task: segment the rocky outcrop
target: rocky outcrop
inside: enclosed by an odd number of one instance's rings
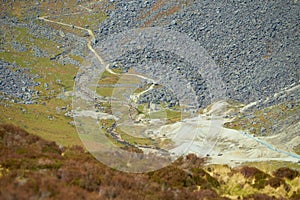
[[[114,1],[115,10],[109,12],[109,18],[99,26],[98,40],[105,40],[110,34],[123,31],[134,28],[145,26],[145,21],[155,19],[149,26],[161,26],[184,33],[204,47],[216,63],[219,68],[221,78],[225,85],[226,95],[224,99],[228,98],[245,103],[261,100],[262,101],[280,91],[284,88],[294,84],[298,84],[300,79],[299,57],[300,35],[299,31],[296,31],[300,28],[299,11],[299,4],[289,1],[256,1],[246,2],[242,1],[226,3],[226,6],[221,2],[195,1],[188,6],[180,5],[181,9],[174,14],[157,17],[157,13],[162,13],[177,5],[174,3],[165,3],[158,9],[147,17],[143,18],[145,14],[153,5],[156,1],[131,1],[127,2],[121,1]],[[191,82],[196,82],[195,77],[190,76]],[[186,71],[188,76],[194,73]],[[276,100],[271,104],[277,104]],[[125,59],[130,60],[132,56]],[[149,69],[149,74],[153,72]],[[182,70],[186,70],[183,66]]]
[[[29,104],[35,103],[34,102],[33,97],[37,97],[38,96],[38,92],[34,90],[34,86],[40,85],[39,84],[39,83],[34,81],[34,78],[38,78],[36,76],[31,74],[28,68],[20,68],[15,64],[11,64],[0,60],[0,100],[4,100],[4,99],[8,100],[13,99],[14,102]]]

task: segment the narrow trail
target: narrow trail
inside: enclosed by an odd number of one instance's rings
[[[149,78],[139,74],[135,74],[129,73],[123,74],[117,73],[112,70],[109,68],[109,64],[106,64],[106,71],[107,71],[112,74],[114,75],[121,76],[131,76],[136,77],[147,80],[151,82],[152,82],[151,86],[147,89],[139,93],[131,95],[131,99],[135,102],[137,102],[141,95],[142,95],[153,89],[155,85],[158,82],[153,79]],[[105,64],[103,63],[105,62],[101,63],[101,64]],[[99,57],[102,59],[100,56]]]
[[[78,6],[90,12],[92,12],[92,10],[84,6],[80,5]]]
[[[113,70],[109,68],[109,64],[106,64],[104,60],[97,52],[93,47],[93,41],[95,41],[95,36],[92,30],[87,28],[85,28],[78,26],[61,22],[52,20],[50,20],[51,16],[42,16],[37,19],[42,20],[48,22],[57,24],[68,27],[77,29],[88,32],[90,36],[88,40],[87,41],[87,45],[89,49],[96,57],[100,63],[104,66],[106,66],[105,68],[107,72],[114,75],[121,76],[132,76],[147,80],[151,82],[152,82],[151,86],[147,89],[137,94],[132,95],[131,97],[134,101],[138,101],[141,95],[153,89],[155,85],[156,81],[152,79],[139,74],[131,74],[133,73],[122,74],[114,72]],[[119,142],[123,144],[125,144],[129,146],[136,146],[134,145],[130,144],[124,140],[118,137],[119,136],[112,131],[114,130],[110,130],[111,136]],[[92,12],[92,10],[88,8],[81,5],[78,6],[80,7],[88,11],[88,12]],[[148,148],[153,149],[160,150],[159,148],[151,146],[147,147],[143,146],[143,148]],[[59,15],[55,15],[55,17],[59,17]],[[69,14],[64,14],[64,16],[67,15],[71,15]],[[75,14],[79,14],[81,13],[77,13]]]
[[[135,74],[129,73],[123,74],[117,73],[112,70],[109,68],[109,64],[105,63],[104,59],[101,57],[93,47],[93,41],[95,41],[95,36],[92,30],[78,26],[61,22],[56,21],[48,19],[49,18],[52,16],[42,16],[37,18],[40,20],[43,20],[47,22],[58,24],[64,26],[70,27],[71,28],[75,28],[84,31],[88,32],[88,33],[90,36],[88,40],[87,41],[87,45],[90,51],[93,52],[93,53],[101,64],[105,66],[106,71],[110,73],[111,74],[119,76],[131,76],[140,78],[152,82],[151,86],[147,89],[139,93],[135,94],[131,96],[133,101],[137,102],[141,95],[145,94],[146,93],[154,88],[156,82],[155,80],[139,74]],[[86,7],[80,5],[78,6],[89,11],[90,12],[92,12],[92,10]],[[58,15],[55,16],[58,17]]]
[[[61,22],[55,21],[48,19],[50,16],[41,16],[43,17],[38,17],[38,19],[43,20],[47,22],[54,23],[65,26],[72,28],[74,28],[88,32],[89,36],[90,34],[91,39],[89,39],[87,45],[90,50],[94,53],[97,58],[101,63],[101,64],[105,64],[104,63],[103,59],[99,56],[92,46],[92,41],[96,40],[95,39],[95,36],[92,30],[78,26],[72,25],[73,24],[68,24]]]

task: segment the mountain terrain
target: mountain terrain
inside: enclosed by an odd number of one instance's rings
[[[2,1],[0,19],[0,131],[1,160],[0,165],[0,196],[4,199],[60,199],[71,196],[75,199],[140,199],[202,199],[299,199],[300,125],[300,69],[299,64],[300,4],[296,1],[231,1],[227,2],[182,0],[178,1],[147,1],[143,0],[125,1],[82,1],[69,0],[65,1]],[[163,148],[171,158],[175,155],[176,159],[171,165],[151,172],[132,174],[118,171],[118,167],[105,166],[92,150],[100,135],[125,152],[137,154],[161,152]]]

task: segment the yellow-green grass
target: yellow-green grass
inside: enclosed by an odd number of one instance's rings
[[[26,32],[26,29],[20,28],[13,29],[17,33],[17,41],[26,46],[29,50],[25,52],[13,52],[12,50],[4,52],[0,52],[0,58],[11,63],[15,63],[20,67],[27,67],[32,71],[29,73],[38,74],[41,78],[35,79],[38,82],[42,82],[40,86],[35,87],[36,90],[40,92],[39,104],[25,105],[15,104],[8,102],[2,102],[0,106],[3,113],[0,118],[0,123],[11,123],[21,127],[32,133],[40,136],[46,139],[55,141],[60,144],[67,145],[80,145],[81,143],[77,135],[76,128],[68,124],[73,119],[65,117],[63,112],[58,114],[56,111],[56,107],[68,107],[70,110],[71,99],[67,98],[63,100],[55,98],[57,95],[62,92],[62,88],[72,91],[74,83],[73,78],[77,71],[76,67],[72,65],[61,65],[54,61],[50,61],[50,58],[38,57],[34,57],[34,53],[30,51],[30,40],[33,40],[35,45],[48,53],[57,53],[58,51],[53,46],[58,45],[54,42],[35,38]],[[49,90],[45,90],[44,83],[49,84]],[[59,78],[63,83],[56,83]],[[12,39],[6,34],[7,39]],[[42,101],[44,105],[40,104]],[[9,106],[4,107],[5,104]]]
[[[32,72],[41,76],[40,82],[49,84],[51,89],[51,85],[54,85],[54,89],[58,89],[57,84],[54,82],[58,79],[61,80],[63,85],[59,85],[65,87],[65,89],[69,90],[73,89],[73,78],[77,71],[77,67],[69,64],[65,65],[62,65],[55,61],[51,61],[49,57],[35,57],[32,48],[32,44],[38,47],[50,55],[56,55],[62,52],[62,50],[56,48],[59,44],[55,42],[40,38],[37,38],[30,34],[28,32],[26,28],[13,28],[4,36],[6,41],[16,41],[27,47],[28,50],[25,52],[14,52],[10,47],[6,47],[9,51],[0,52],[0,58],[4,60],[9,62],[14,63],[21,67],[26,67],[30,68]],[[78,60],[83,59],[78,56],[73,56]],[[10,36],[15,34],[15,39]]]
[[[116,147],[126,147],[126,145],[119,142],[113,138],[110,134],[106,132],[105,134],[106,136],[112,144]]]
[[[116,84],[119,80],[119,76],[112,74],[107,71],[104,71],[101,76],[101,78],[98,83],[99,84]]]
[[[48,67],[44,66],[45,69],[39,68],[31,68],[34,73],[38,72],[43,78],[36,79],[35,81],[40,81],[42,85],[35,87],[36,90],[40,91],[40,98],[38,102],[46,101],[46,105],[36,104],[38,105],[22,105],[9,103],[10,107],[5,107],[1,104],[2,114],[0,118],[1,123],[12,123],[22,127],[29,131],[46,139],[55,141],[61,144],[66,145],[80,144],[75,128],[68,124],[72,119],[64,117],[62,112],[59,116],[56,112],[56,107],[60,107],[70,105],[72,99],[66,99],[65,102],[56,98],[56,95],[60,93],[62,86],[67,90],[71,90],[73,87],[73,77],[76,71],[75,66],[53,67]],[[50,90],[45,90],[44,83],[48,83]],[[58,84],[54,81],[58,79],[62,80],[62,85]],[[47,116],[54,116],[54,120],[50,121]],[[24,108],[27,112],[23,113],[20,109]],[[45,70],[53,71],[50,73],[46,73]],[[10,61],[6,55],[5,58],[6,61]],[[12,58],[18,58],[13,56],[12,56]],[[2,102],[6,104],[9,102]]]
[[[114,131],[118,134],[119,134],[122,139],[130,144],[135,145],[143,145],[163,147],[169,146],[173,144],[172,140],[168,139],[158,139],[154,140],[150,138],[143,138],[134,136],[129,134],[117,127]],[[119,142],[113,138],[107,130],[107,128],[111,128],[115,122],[115,120],[111,120],[105,119],[107,120],[102,119],[99,123],[102,127],[101,131],[99,131],[99,134],[103,134],[104,133],[109,140],[114,146],[119,147],[125,147],[126,145]],[[89,136],[82,136],[86,139],[93,140],[93,137]]]
[[[144,103],[145,104],[139,104],[137,108],[138,113],[140,114],[144,113],[145,107],[149,106],[148,105]]]
[[[94,14],[99,10],[104,11],[103,4],[98,4],[101,3],[97,0],[93,0],[86,2],[86,1],[79,4],[75,1],[77,0],[68,0],[66,1],[61,1],[53,2],[55,1],[50,1],[50,5],[47,1],[43,2],[40,3],[39,8],[41,11],[41,15],[51,15],[49,16],[71,13],[83,12],[87,13],[89,12],[85,9],[81,7],[78,6],[80,5],[84,6],[87,8],[91,9]],[[92,4],[95,2],[97,2],[97,4]]]
[[[181,112],[168,109],[166,110],[167,116],[167,123],[174,123],[182,120],[182,117]]]
[[[54,85],[57,85],[55,82],[58,78],[63,82],[59,86],[63,87],[67,90],[73,89],[73,78],[78,69],[71,65],[61,65],[54,61],[50,61],[49,58],[40,58],[34,57],[30,46],[32,43],[34,44],[50,55],[56,55],[62,52],[62,50],[55,48],[60,45],[55,42],[40,38],[36,38],[27,32],[26,28],[13,28],[10,34],[9,33],[4,37],[8,41],[15,39],[10,37],[10,35],[16,35],[16,40],[27,47],[30,50],[26,52],[12,52],[14,51],[6,52],[1,52],[0,57],[3,59],[10,62],[16,62],[20,66],[25,67],[29,67],[33,73],[37,73],[42,77],[39,81],[50,85],[51,90],[60,89]],[[78,61],[82,62],[83,58],[74,55],[70,55],[70,57]],[[75,1],[71,4],[75,6]],[[59,29],[62,27],[58,26],[56,27]],[[43,88],[38,88],[39,90],[43,90]],[[103,18],[99,19],[103,21]],[[41,21],[36,23],[42,23]]]
[[[15,41],[20,43],[28,49],[28,52],[32,52],[32,45],[38,47],[50,55],[53,54],[57,54],[62,52],[62,50],[56,47],[60,44],[54,41],[37,37],[36,37],[30,33],[27,28],[21,27],[11,27],[7,25],[2,25],[1,29],[3,33],[3,37],[5,40],[5,42],[11,42]],[[9,45],[5,45],[3,46],[5,50],[14,51]]]
[[[118,75],[112,74],[107,71],[104,71],[101,78],[98,83],[99,85],[96,89],[96,93],[102,96],[107,97],[111,97],[113,94],[115,89],[112,85],[118,83],[119,80],[120,82],[120,78]],[[147,117],[160,119],[161,118],[165,118],[167,119],[167,123],[174,123],[179,121],[182,119],[181,112],[179,111],[164,108],[164,110],[155,112],[153,112]],[[144,109],[147,104],[139,104],[137,109],[139,113],[144,113]],[[132,81],[131,82],[135,83],[139,80],[132,79],[132,77],[128,76],[121,77],[125,80],[129,79]],[[146,88],[147,87],[144,88],[138,88],[132,93],[139,93],[145,90]],[[148,84],[147,86],[148,87],[152,84]],[[166,107],[166,104],[161,106]],[[106,85],[102,87],[101,84]],[[111,86],[105,86],[108,85],[111,84]],[[158,87],[162,87],[160,86],[155,86]]]
[[[77,67],[73,65],[69,64],[65,65],[61,65],[54,61],[50,61],[50,58],[33,57],[33,55],[27,52],[0,52],[0,58],[6,61],[11,63],[15,62],[19,67],[27,67],[31,69],[31,73],[39,75],[41,78],[36,79],[34,80],[41,83],[41,85],[36,87],[36,91],[37,90],[41,91],[41,95],[49,96],[45,94],[50,91],[46,91],[44,87],[44,83],[48,84],[50,90],[55,90],[56,92],[60,92],[60,89],[64,88],[67,90],[72,90],[74,86],[74,82],[73,78],[77,72]],[[56,82],[57,79],[61,80],[61,84]]]
[[[131,144],[136,145],[152,145],[154,141],[149,138],[145,138],[135,137],[131,135],[126,133],[118,128],[117,127],[115,131],[119,134],[120,134],[121,138],[125,141]]]
[[[123,70],[123,68],[115,68],[111,69],[111,70],[116,73],[121,74]]]
[[[54,2],[47,3],[45,2],[40,2],[40,5],[34,6],[34,2],[22,2],[24,3],[16,2],[12,3],[12,9],[9,5],[9,3],[4,3],[0,5],[1,10],[5,10],[7,15],[16,17],[20,20],[25,22],[29,19],[35,18],[38,16],[36,10],[40,10],[40,16],[48,16],[50,20],[61,22],[72,25],[76,25],[84,28],[85,25],[89,25],[92,30],[99,28],[97,27],[106,17],[106,16],[102,9],[96,9],[92,12],[89,12],[81,7],[73,0],[68,1],[52,3]],[[84,36],[88,31],[81,30],[74,28],[49,22],[46,22],[38,19],[35,23],[36,23],[42,26],[46,24],[51,27],[58,30],[62,30],[66,32],[70,32],[80,36]],[[18,29],[23,29],[22,34],[20,35],[14,31],[14,34],[11,34],[12,38],[16,36],[21,37],[27,41],[28,37],[25,28],[15,28]],[[37,41],[31,41],[32,43],[39,44],[45,44],[49,41],[41,39],[37,39]],[[57,48],[55,47],[59,45],[53,45],[48,47]],[[33,6],[38,9],[32,9]],[[67,16],[64,14],[69,14]]]
[[[107,128],[111,128],[115,122],[115,120],[106,120],[102,119],[100,122],[100,124],[104,127],[101,129],[103,133],[105,133],[106,136],[112,144],[116,147],[125,147],[125,145],[121,143],[114,139],[111,135],[107,130]],[[100,132],[99,134],[101,134]]]
[[[74,60],[80,62],[78,63],[83,63],[84,59],[80,56],[71,54],[69,54],[69,57]]]
[[[95,119],[89,118],[91,119],[85,118],[83,123],[79,129],[80,134],[80,138],[85,147],[91,152],[94,152],[100,149],[107,148],[112,144],[117,145],[117,141],[114,141],[112,137],[109,135],[107,133],[105,128],[98,127],[95,127]],[[103,139],[105,138],[109,139],[107,140]],[[81,130],[80,129],[80,128],[85,128]]]
[[[171,147],[174,147],[174,143],[175,145],[174,141],[173,141],[170,139],[165,138],[156,140],[157,142],[158,140],[157,145],[159,147],[165,149],[167,149]]]
[[[114,139],[111,135],[107,130],[107,128],[111,128],[115,123],[115,120],[103,119],[101,120],[100,121],[100,125],[103,126],[102,131],[103,132],[104,132],[107,137],[112,143],[114,145],[117,147],[125,147],[125,145],[121,143]]]
[[[65,33],[71,33],[80,37],[84,37],[87,32],[88,31],[77,29],[78,28],[73,28],[70,26],[61,25],[53,22],[48,22],[41,20],[36,23],[41,24],[39,25],[44,26],[46,25],[56,30],[59,30],[64,32]],[[53,19],[53,21],[56,21],[56,19]],[[88,37],[86,40],[88,41]],[[85,51],[84,53],[86,53]]]
[[[80,4],[77,4],[76,0],[67,0],[65,1],[39,1],[39,5],[36,5],[36,1],[12,1],[2,2],[0,5],[0,9],[4,11],[11,16],[17,17],[20,20],[25,18],[26,17],[32,17],[37,16],[38,13],[43,16],[44,15],[59,15],[69,13],[83,12],[87,12],[87,10],[78,6]],[[94,5],[90,8],[96,11],[101,9],[101,5],[97,4],[98,5]],[[94,1],[89,1],[89,3],[97,2],[96,0]],[[84,1],[83,4],[85,4]]]
[[[151,112],[148,117],[154,119],[166,119],[167,121],[167,123],[174,123],[180,121],[181,121],[182,117],[181,113],[180,111],[176,111],[168,109],[163,109],[165,110],[161,110],[156,112]]]
[[[62,16],[55,18],[55,21],[57,21],[68,24],[72,24],[72,25],[81,27],[85,28],[86,25],[90,26],[87,28],[93,30],[98,28],[98,26],[106,17],[106,15],[102,12],[89,12],[85,11],[79,14],[70,15],[66,16]]]
[[[27,28],[19,27],[13,27],[3,24],[1,28],[5,45],[3,45],[4,51],[0,53],[0,59],[11,63],[15,63],[22,68],[26,67],[30,69],[30,73],[37,74],[40,78],[35,79],[36,82],[41,82],[41,86],[36,86],[34,89],[40,92],[38,102],[38,104],[26,105],[14,104],[10,102],[1,102],[0,107],[2,115],[0,117],[0,123],[11,123],[21,127],[32,133],[40,136],[46,139],[55,141],[60,144],[67,145],[82,145],[78,136],[75,127],[67,123],[74,119],[64,116],[66,110],[57,114],[56,107],[67,107],[67,111],[71,109],[71,103],[72,99],[69,96],[62,99],[55,98],[62,93],[62,89],[69,91],[73,90],[74,84],[73,77],[76,75],[78,68],[72,64],[62,65],[48,57],[35,57],[32,49],[33,45],[39,48],[50,56],[58,55],[67,49],[57,48],[60,44],[54,41],[33,36]],[[29,1],[21,3],[19,2],[11,2],[13,5],[12,9],[5,3],[1,4],[1,8],[5,8],[7,16],[14,16],[25,23],[29,20],[23,17],[37,17],[36,13],[29,11],[35,2]],[[82,8],[78,7],[75,0],[70,1],[61,1],[56,4],[41,2],[39,8],[42,11],[40,15],[67,14],[62,9],[69,7],[68,11],[73,12],[82,11]],[[52,23],[37,20],[34,22],[41,26],[48,25],[60,30],[71,31],[75,31],[82,36],[86,31],[66,27]],[[81,20],[91,21],[90,28],[104,19],[101,13],[94,14],[82,15]],[[11,41],[17,41],[28,49],[24,52],[16,52],[9,43]],[[68,54],[69,57],[80,62],[84,61],[83,57]],[[46,90],[44,84],[48,83],[48,90]],[[62,82],[58,84],[58,79]]]
[[[35,2],[33,1],[20,1],[16,2],[8,1],[7,2],[3,2],[0,4],[0,8],[2,11],[6,11],[6,13],[7,15],[15,17],[21,20],[25,17],[29,17],[33,15],[36,15],[36,11],[35,11],[31,9]]]
[[[99,96],[100,95],[104,97],[111,97],[113,93],[114,87],[98,87],[96,88],[96,92]]]
[[[80,27],[85,28],[86,24],[88,26],[87,29],[89,29],[93,30],[97,29],[99,24],[106,18],[106,14],[101,10],[105,10],[103,9],[95,9],[91,12],[89,12],[81,7],[77,6],[79,4],[71,3],[72,5],[70,6],[68,11],[56,11],[56,13],[46,14],[45,12],[45,16],[50,20]],[[61,25],[49,22],[42,22],[44,23],[48,23],[48,25],[55,29],[63,30],[63,31],[71,33],[78,35],[82,37],[87,35],[85,34],[89,33],[85,30],[82,30],[68,26]]]
[[[98,82],[98,87],[96,89],[96,93],[102,96],[107,97],[111,97],[113,94],[114,89],[113,85],[117,83],[119,80],[119,76],[118,76],[114,74],[109,73],[108,71],[104,71],[101,76],[101,78]],[[100,86],[103,85],[110,85],[110,84],[112,85],[108,87],[106,86]]]
[[[29,32],[27,28],[21,27],[13,27],[15,28],[11,28],[10,32],[13,33],[13,39],[18,42],[26,46],[29,50],[29,52],[32,44],[42,49],[48,53],[50,55],[54,54],[52,55],[58,54],[62,52],[62,50],[57,48],[58,45],[60,44],[54,41],[36,37]],[[7,35],[5,37],[6,39],[10,39],[11,36]]]
[[[0,119],[0,123],[8,123],[13,124],[22,128],[33,134],[37,135],[45,139],[53,141],[66,146],[75,145],[82,145],[77,134],[75,127],[69,124],[74,119],[67,117],[65,117],[63,112],[57,113],[56,107],[68,106],[66,107],[70,110],[70,104],[59,99],[51,99],[45,104],[47,105],[35,104],[29,105],[15,104],[7,102],[2,102],[0,105],[1,112]]]
[[[106,128],[110,128],[117,122],[115,120],[111,119],[101,119],[100,121],[100,125],[105,127]]]
[[[147,84],[142,87],[135,89],[136,90],[132,93],[136,94],[140,93],[146,90],[150,87],[151,87],[152,84]],[[156,85],[153,87],[154,89],[162,87],[161,85]]]
[[[142,92],[146,90],[148,88],[137,88],[133,93],[133,94],[137,94]]]
[[[42,16],[44,15],[48,16],[49,15],[59,15],[68,13],[77,12],[80,10],[81,10],[76,2],[76,0],[68,0],[66,1],[50,1],[40,2],[39,8]]]
[[[49,54],[50,55],[60,54],[62,50],[58,50],[55,46],[59,45],[55,42],[40,38],[36,38],[27,32],[26,28],[12,28],[11,32],[5,33],[5,41],[12,41],[14,40],[22,44],[27,47],[28,51],[24,52],[14,52],[10,47],[6,47],[8,51],[0,52],[0,58],[6,61],[11,63],[15,63],[21,67],[27,67],[31,69],[31,72],[39,75],[42,77],[39,81],[43,83],[44,82],[52,85],[57,79],[61,80],[66,89],[73,89],[73,78],[77,71],[77,68],[74,66],[69,64],[65,65],[62,65],[54,61],[51,61],[49,57],[35,57],[31,45],[33,44]],[[15,39],[9,35],[16,35]]]
[[[272,172],[282,167],[286,167],[300,171],[300,165],[297,163],[285,161],[263,161],[259,162],[247,162],[242,165],[255,167],[267,173],[270,172]]]
[[[218,193],[225,197],[232,199],[238,199],[238,197],[245,197],[252,194],[262,193],[271,196],[282,197],[289,198],[293,193],[295,191],[299,190],[300,186],[299,183],[300,177],[298,177],[293,180],[284,179],[286,183],[290,186],[291,190],[285,190],[283,185],[277,188],[273,188],[269,185],[265,185],[265,186],[261,188],[257,188],[257,184],[260,184],[260,180],[256,180],[256,178],[252,177],[247,178],[240,173],[238,169],[233,169],[225,165],[211,165],[204,166],[205,171],[209,173],[212,177],[216,178],[221,185],[218,189]],[[288,162],[271,161],[265,161],[267,162],[244,163],[245,166],[255,167],[272,177],[272,173],[276,170],[281,167],[288,167],[293,168],[294,165]],[[262,178],[261,183],[263,186],[268,178]]]

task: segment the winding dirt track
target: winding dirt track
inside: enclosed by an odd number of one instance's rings
[[[87,41],[87,46],[91,52],[95,55],[98,61],[104,66],[105,66],[106,71],[114,75],[121,76],[132,76],[147,80],[151,82],[152,82],[151,86],[145,90],[139,93],[132,95],[131,96],[132,100],[137,101],[138,101],[139,97],[154,88],[156,81],[152,79],[139,74],[135,74],[129,73],[123,74],[117,73],[112,70],[109,68],[109,64],[105,63],[104,59],[101,57],[93,47],[93,41],[95,41],[95,36],[92,30],[82,27],[74,25],[56,21],[49,19],[50,18],[54,16],[42,16],[37,18],[40,20],[44,20],[42,21],[53,23],[64,26],[77,29],[88,32],[89,36],[90,35]],[[132,145],[118,137],[117,138],[117,134],[113,133],[113,129],[111,130],[110,131],[112,136],[118,141],[123,144],[125,144],[128,146],[132,146]],[[92,12],[92,10],[88,8],[81,5],[78,6],[80,7],[88,11],[88,12]],[[147,147],[143,146],[145,148],[156,149],[158,149],[151,146]],[[80,12],[75,12],[77,13],[72,13],[75,14],[80,14]],[[68,15],[72,15],[70,14],[63,14],[63,16]],[[61,15],[55,15],[55,17],[59,17]],[[158,150],[160,150],[159,147]]]
[[[78,26],[72,25],[73,24],[68,24],[61,22],[50,20],[51,16],[41,16],[43,17],[38,17],[38,19],[48,22],[58,24],[60,25],[78,29],[84,31],[88,32],[90,36],[87,41],[87,45],[90,51],[94,52],[93,53],[101,64],[105,67],[106,71],[114,75],[121,76],[133,76],[150,81],[151,82],[152,82],[151,86],[147,89],[139,93],[134,95],[134,101],[137,101],[140,96],[153,89],[155,85],[156,81],[152,79],[139,74],[130,74],[132,73],[123,74],[117,73],[112,70],[109,68],[109,64],[105,63],[104,59],[99,55],[93,47],[93,41],[95,41],[95,36],[92,30]],[[253,137],[247,133],[243,133],[244,136],[250,139],[259,143],[267,148],[272,151],[275,151],[281,154],[285,154],[286,156],[291,157],[298,159],[300,159],[300,156],[292,153],[280,150],[264,141],[264,140]],[[78,6],[87,11],[85,12],[92,12],[92,10],[88,8],[81,5]],[[247,109],[247,106],[251,106],[252,105],[248,105],[243,109]],[[295,87],[300,87],[299,85]],[[209,120],[208,123],[210,123]],[[259,159],[256,160],[259,161]]]
[[[134,101],[137,101],[141,95],[142,95],[153,89],[155,85],[156,81],[152,79],[142,75],[138,74],[133,74],[129,73],[123,74],[117,73],[112,70],[109,68],[109,64],[105,63],[104,59],[100,56],[94,48],[93,49],[92,41],[95,41],[95,36],[92,30],[78,26],[73,25],[48,19],[49,18],[52,16],[41,16],[43,17],[38,17],[38,19],[48,22],[58,24],[64,26],[71,27],[69,28],[74,28],[88,32],[88,33],[90,36],[88,40],[87,41],[87,45],[90,51],[95,55],[98,60],[102,65],[106,66],[106,71],[114,75],[121,76],[132,76],[147,80],[151,82],[152,82],[151,86],[147,89],[143,91],[132,96],[134,99]],[[78,6],[91,12],[92,10],[89,9],[80,5]]]

